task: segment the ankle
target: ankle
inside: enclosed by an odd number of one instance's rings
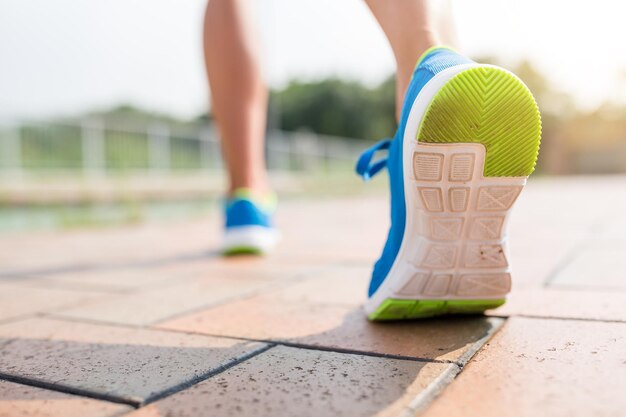
[[[227,191],[227,195],[231,197],[236,194],[243,191],[248,194],[259,198],[263,198],[269,195],[273,195],[274,192],[268,181],[242,181],[244,182],[231,183]]]
[[[399,119],[401,112],[401,108],[403,104],[405,94],[415,69],[422,58],[430,51],[440,48],[448,48],[447,46],[431,42],[427,42],[414,46],[410,53],[408,52],[402,55],[402,59],[396,57],[397,65],[397,91],[396,89],[397,98],[396,117]]]
[[[406,42],[403,42],[393,48],[394,55],[398,68],[414,68],[418,60],[428,49],[441,45],[439,37],[434,33],[430,31],[424,30],[417,35],[413,34],[411,38],[407,37]]]

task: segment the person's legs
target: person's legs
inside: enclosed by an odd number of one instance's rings
[[[448,46],[455,46],[455,33],[451,18],[448,0],[365,0],[389,41],[395,57],[397,68],[396,103],[396,116],[399,116],[405,93],[418,58],[429,48],[435,45],[444,44]]]
[[[260,194],[266,193],[270,189],[266,172],[264,157],[264,143],[267,108],[267,89],[262,79],[257,56],[257,50],[247,10],[247,0],[210,0],[207,5],[204,24],[204,46],[206,70],[208,75],[212,99],[212,112],[217,122],[220,133],[222,150],[229,176],[229,194],[238,189],[245,188]]]

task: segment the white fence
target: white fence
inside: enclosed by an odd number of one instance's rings
[[[140,128],[105,125],[101,120],[92,119],[74,123],[40,123],[0,124],[0,176],[16,178],[27,176],[52,174],[91,177],[101,177],[124,174],[164,174],[205,170],[216,170],[222,167],[218,138],[214,126],[209,124],[179,125],[156,123]],[[290,132],[275,131],[267,133],[266,150],[268,167],[272,170],[326,170],[343,169],[353,164],[360,151],[368,145],[366,141],[347,138],[324,136],[303,132]]]

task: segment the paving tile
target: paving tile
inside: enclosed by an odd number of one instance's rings
[[[453,416],[468,416],[499,417],[503,416],[532,417],[623,416],[626,408],[626,397],[623,390],[626,385],[626,324],[581,321],[513,318],[508,320],[504,327],[480,352],[425,413],[424,417]]]
[[[299,302],[305,304],[317,303],[324,304],[334,304],[356,306],[362,304],[366,298],[372,267],[350,267],[339,266],[330,267],[304,279],[293,282],[278,289],[268,291],[263,293],[292,302]]]
[[[513,291],[524,289],[543,287],[552,277],[553,273],[572,255],[570,255],[583,240],[582,238],[573,239],[569,241],[565,241],[561,238],[550,237],[540,238],[536,238],[531,240],[518,238],[516,235],[512,234],[510,241],[510,261],[512,269],[512,277]]]
[[[273,348],[191,388],[147,406],[127,416],[132,417],[181,417],[207,415],[219,417],[224,416],[276,417],[287,416],[313,417],[326,416],[396,416],[410,405],[411,401],[428,387],[437,383],[437,379],[456,372],[456,365],[435,363],[429,363],[282,347]]]
[[[158,224],[153,223],[130,227],[99,230],[96,237],[93,230],[56,233],[35,233],[0,238],[0,274],[31,273],[74,266],[122,264],[194,256],[209,256],[215,249],[219,239],[221,224],[217,215],[212,215],[203,220]],[[287,201],[282,204],[278,218],[285,236],[275,257],[285,261],[358,261],[372,262],[379,254],[386,235],[388,224],[388,200],[374,197],[297,201]],[[366,232],[362,229],[362,224],[370,224]],[[335,229],[340,233],[327,233]],[[363,235],[363,240],[354,238]],[[338,246],[344,250],[337,251]]]
[[[559,266],[570,256],[571,252],[586,241],[598,226],[598,220],[602,218],[604,209],[597,201],[606,200],[606,190],[599,191],[595,201],[591,198],[580,199],[581,189],[592,194],[597,192],[595,185],[589,190],[579,184],[568,180],[560,181],[538,179],[529,181],[528,186],[520,196],[512,213],[508,226],[510,257],[513,274],[513,291],[543,286]],[[577,201],[565,210],[555,210],[563,201]]]
[[[389,224],[389,203],[386,196],[376,197],[359,196],[358,198],[347,198],[291,202],[288,207],[281,208],[278,218],[283,234],[283,240],[275,256],[285,260],[292,259],[325,262],[337,261],[346,262],[363,262],[371,266],[379,255],[387,235]]]
[[[31,276],[28,280],[23,280],[25,285],[59,288],[94,290],[116,293],[130,292],[134,290],[162,285],[168,282],[189,278],[193,273],[184,268],[177,268],[177,264],[147,267],[99,268],[91,270],[83,270],[57,273],[43,276]]]
[[[138,403],[221,368],[234,360],[264,347],[258,343],[248,343],[227,339],[143,329],[88,324],[48,319],[29,319],[0,326],[0,373],[78,390],[119,398]]]
[[[106,402],[33,387],[0,380],[0,417],[62,417],[111,417],[118,416],[133,409],[130,406]]]
[[[611,239],[623,241],[626,236],[626,219],[623,214],[626,209],[626,198],[621,196],[622,200],[620,205],[616,205],[611,212],[610,212],[604,217],[598,232],[598,237],[607,240]]]
[[[18,281],[8,283],[0,283],[0,320],[6,320],[26,315],[51,311],[63,307],[76,305],[101,299],[107,295],[89,291],[80,291],[44,288],[35,288],[20,284]]]
[[[561,269],[551,281],[549,285],[557,287],[574,287],[591,290],[597,289],[616,290],[624,291],[626,300],[626,255],[626,241],[606,241],[596,241],[577,252],[571,261]]]
[[[103,292],[118,293],[129,292],[176,284],[187,279],[205,279],[209,278],[240,279],[247,279],[257,281],[273,281],[285,279],[296,279],[316,273],[326,267],[317,264],[295,263],[287,263],[268,257],[236,257],[226,258],[215,256],[207,256],[199,259],[183,260],[172,260],[161,263],[157,262],[145,264],[141,263],[120,267],[114,265],[89,269],[23,277],[19,278],[4,277],[5,281],[19,282],[24,285],[39,287],[94,290]]]
[[[279,280],[298,279],[309,276],[314,276],[327,268],[327,262],[306,262],[299,259],[284,259],[270,254],[266,256],[241,256],[223,257],[217,256],[185,263],[184,267],[188,268],[195,276],[200,277],[226,278],[230,279],[235,278],[255,280],[268,280],[272,281]]]
[[[543,317],[622,321],[626,321],[626,292],[620,291],[583,291],[575,289],[560,289],[556,287],[548,287],[523,290],[513,290],[507,299],[507,303],[496,310],[491,310],[488,314],[500,316],[515,316],[519,315]]]
[[[516,217],[531,216],[539,221],[545,220],[546,224],[559,225],[569,223],[574,227],[583,226],[588,219],[597,219],[604,215],[614,204],[619,203],[616,199],[620,197],[615,191],[626,186],[626,177],[622,176],[586,177],[574,176],[576,177],[531,177],[527,186],[516,204]],[[554,210],[557,204],[565,201],[571,201],[576,203],[568,205],[566,210]],[[622,208],[626,201],[622,197]]]
[[[391,323],[372,323],[367,320],[361,308],[327,304],[303,303],[298,300],[290,301],[271,295],[263,295],[226,304],[161,323],[158,328],[188,331],[225,336],[241,337],[262,340],[275,340],[334,349],[341,349],[422,358],[463,361],[466,355],[499,327],[501,319],[475,317]]]
[[[59,233],[53,232],[13,235],[0,238],[0,274],[7,275],[52,269],[61,269],[69,267],[81,267],[93,265],[109,265],[113,263],[123,264],[131,262],[145,262],[196,255],[209,254],[210,249],[216,246],[219,227],[215,219],[208,221],[197,221],[178,223],[151,223],[131,227],[106,229],[97,231],[85,230]]]
[[[508,316],[515,315],[567,318],[626,321],[626,289],[622,271],[624,262],[622,254],[626,252],[626,245],[621,241],[595,237],[588,235],[586,239],[579,239],[566,243],[554,238],[538,239],[538,249],[533,247],[534,243],[525,241],[512,244],[513,287],[505,305],[489,314]]]
[[[54,316],[90,320],[106,323],[141,325],[151,324],[183,313],[193,311],[198,308],[226,301],[238,297],[242,297],[271,284],[264,280],[229,278],[206,278],[183,280],[178,284],[160,287],[145,290],[138,293],[110,296],[108,299],[74,308],[59,310]]]

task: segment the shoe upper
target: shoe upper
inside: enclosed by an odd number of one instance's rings
[[[458,65],[466,64],[474,62],[449,49],[442,47],[436,47],[428,50],[422,55],[415,69],[405,96],[399,125],[393,139],[380,142],[364,152],[358,160],[356,171],[366,180],[374,175],[386,165],[389,176],[391,200],[391,225],[382,254],[374,266],[368,293],[370,297],[374,294],[385,279],[391,268],[399,251],[403,239],[406,220],[403,165],[403,140],[410,110],[423,87],[438,73],[445,69]],[[375,152],[385,148],[389,149],[387,159],[371,163]]]
[[[225,212],[225,229],[247,226],[257,226],[267,228],[274,228],[272,216],[276,205],[273,196],[267,198],[263,201],[253,197],[250,193],[245,190],[237,190],[232,197],[226,200],[224,208]]]

